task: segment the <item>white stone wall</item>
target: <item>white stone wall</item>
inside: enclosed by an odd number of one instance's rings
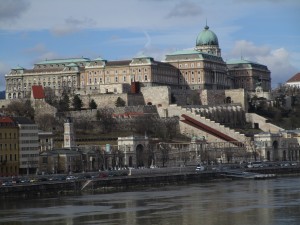
[[[255,123],[258,124],[259,128],[265,132],[278,133],[280,131],[284,130],[284,129],[275,125],[271,123],[268,123],[266,118],[263,117],[254,113],[246,113],[246,121],[252,124],[253,128],[255,127]]]
[[[170,103],[171,95],[171,91],[170,87],[164,86],[159,86],[155,87],[143,87],[141,88],[141,92],[144,98],[146,104],[152,103],[150,104],[160,106],[167,107]]]

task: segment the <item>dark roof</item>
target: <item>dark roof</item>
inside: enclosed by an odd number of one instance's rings
[[[36,99],[44,99],[45,97],[44,91],[42,86],[40,85],[35,85],[37,86],[32,86],[32,90],[33,98]]]
[[[289,82],[300,82],[300,73],[298,73],[296,74],[288,80],[286,81]]]
[[[132,60],[124,60],[120,61],[108,61],[106,64],[106,66],[122,66],[129,65],[130,64]]]
[[[13,120],[19,124],[35,124],[33,121],[25,117],[13,117]]]

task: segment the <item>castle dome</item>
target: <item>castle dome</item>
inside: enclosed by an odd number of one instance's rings
[[[218,43],[218,39],[215,33],[208,29],[210,28],[206,25],[203,31],[201,31],[197,37],[196,42],[196,46],[198,46],[213,45],[217,46],[219,45]]]

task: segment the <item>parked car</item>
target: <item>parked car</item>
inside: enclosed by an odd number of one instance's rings
[[[196,168],[196,172],[203,171],[205,170],[205,167],[201,165],[198,165]]]
[[[67,176],[66,179],[68,181],[76,180],[77,178],[75,176],[69,175],[71,176]]]
[[[263,162],[257,161],[253,162],[249,162],[247,166],[249,168],[257,168],[264,167],[264,166]]]

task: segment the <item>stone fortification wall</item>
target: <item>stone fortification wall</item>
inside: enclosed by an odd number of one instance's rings
[[[115,107],[111,107],[113,111],[113,112],[116,116],[131,112],[136,113],[153,114],[157,114],[157,107],[152,105],[141,105],[139,106],[135,106]],[[96,119],[97,108],[92,110],[89,110],[73,111],[68,112],[68,116],[79,119],[82,118],[87,118]],[[122,116],[119,117],[122,118]]]
[[[54,107],[45,102],[44,100],[36,99],[37,100],[32,100],[32,105],[35,110],[35,115],[48,114],[50,114],[54,116],[57,112],[57,109]]]
[[[155,87],[143,87],[141,88],[141,92],[144,98],[146,104],[149,104],[161,106],[168,106],[170,103],[171,95],[171,91],[170,87],[164,86],[159,86]]]
[[[0,100],[0,107],[2,108],[6,108],[9,103],[10,105],[11,100],[7,99],[2,99],[4,100]]]
[[[275,125],[271,123],[267,122],[267,119],[261,116],[254,113],[246,113],[246,118],[247,122],[251,123],[253,127],[254,128],[258,128],[264,131],[265,132],[277,133],[280,131],[284,130],[284,129]]]
[[[42,99],[38,99],[32,100],[33,99],[29,99],[27,100],[31,100],[32,106],[34,108],[36,116],[37,115],[44,114],[48,114],[55,115],[57,111],[58,110],[54,107],[50,105]],[[9,99],[5,100],[0,100],[0,107],[2,108],[6,108],[13,100]],[[26,101],[26,99],[14,99],[14,100],[19,101],[19,100]]]
[[[179,105],[183,106],[188,105],[196,104],[198,105],[202,104],[201,101],[200,95],[201,91],[199,90],[191,90],[177,89],[173,89],[172,92],[172,97],[176,99],[174,99],[176,104]]]
[[[244,89],[227,89],[229,90],[225,90],[225,97],[231,99],[231,103],[237,103],[241,104],[244,110],[247,111],[248,109],[247,93],[246,93]]]
[[[141,113],[150,114],[157,113],[157,107],[154,105],[140,105],[136,106],[132,106],[118,107],[114,108],[114,113],[117,114],[122,114],[130,112],[134,112]]]
[[[186,114],[192,118],[197,120],[202,123],[231,137],[241,142],[246,142],[247,138],[242,134],[222,125],[211,120],[201,116],[194,113],[189,109],[183,108],[179,106],[175,105],[170,105],[167,109],[167,113],[169,117],[173,116],[177,116],[181,117],[182,114]],[[198,136],[205,136],[206,138],[206,132],[196,129],[188,125],[184,124],[181,121],[180,125],[180,129],[182,132],[189,133],[193,133]],[[207,137],[210,139],[214,139],[212,140],[216,141],[217,137],[211,136],[213,137]]]
[[[248,104],[247,103],[247,97],[246,92],[242,89],[230,89],[228,90],[202,90],[200,97],[202,105],[218,105],[226,103],[238,103],[242,105],[243,109],[247,111]]]
[[[224,104],[225,102],[225,91],[223,90],[202,90],[200,97],[202,105],[215,105]]]
[[[113,108],[115,107],[115,103],[118,98],[119,97],[125,101],[126,105],[130,106],[141,105],[145,105],[145,103],[143,95],[139,94],[130,94],[124,93],[122,94],[99,94],[87,95],[81,96],[81,100],[83,101],[83,107],[88,108],[89,108],[89,102],[93,99],[99,107],[109,107]]]

